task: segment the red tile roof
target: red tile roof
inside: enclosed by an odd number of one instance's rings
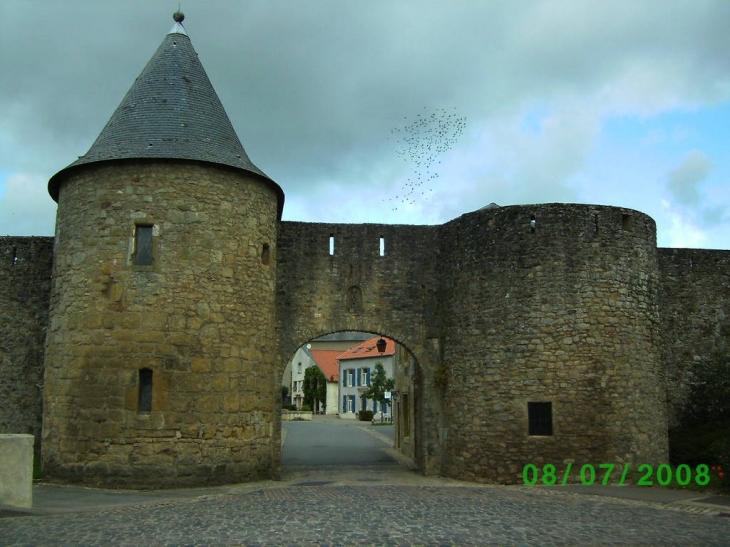
[[[338,382],[339,380],[339,367],[337,359],[343,352],[340,350],[333,350],[311,349],[310,352],[315,362],[328,380]]]
[[[381,337],[374,337],[354,346],[345,352],[340,354],[338,358],[339,361],[353,359],[382,356],[392,356],[395,352],[395,341],[386,337],[382,337],[386,342],[386,347],[385,352],[381,353],[377,350],[376,344]]]

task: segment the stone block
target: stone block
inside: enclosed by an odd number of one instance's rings
[[[33,435],[23,434],[0,434],[0,478],[0,504],[26,508],[32,508],[33,455],[33,449],[34,439]]]

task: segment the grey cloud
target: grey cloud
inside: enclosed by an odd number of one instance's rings
[[[303,203],[310,195],[326,195],[328,184],[356,190],[378,173],[392,177],[409,173],[387,139],[391,131],[424,110],[453,109],[469,121],[460,147],[477,147],[479,132],[493,133],[498,125],[534,103],[561,108],[569,97],[576,98],[575,109],[583,109],[581,100],[595,103],[619,81],[623,87],[609,108],[625,100],[629,110],[726,99],[730,72],[730,36],[725,27],[730,17],[730,3],[722,1],[673,2],[555,1],[484,2],[429,0],[373,0],[364,4],[339,0],[277,1],[184,1],[185,26],[243,144],[254,163],[280,184],[289,197]],[[118,3],[90,0],[25,2],[0,0],[0,60],[4,77],[0,92],[0,144],[0,169],[33,173],[46,179],[87,150],[172,25],[171,13],[178,5],[136,0]],[[590,148],[602,110],[596,105],[588,112],[578,112],[549,147],[523,155],[515,175],[486,163],[487,152],[469,168],[459,170],[464,180],[444,182],[443,193],[457,186],[464,191],[427,207],[451,216],[487,203],[570,199],[574,194],[565,180],[578,170]],[[631,86],[633,73],[647,73],[651,86],[646,94]],[[402,180],[377,180],[379,194],[399,188]],[[320,215],[329,214],[325,206],[299,208]],[[500,143],[502,155],[509,143]],[[667,92],[658,99],[655,90]]]
[[[701,201],[701,197],[699,186],[703,180],[707,177],[714,167],[710,157],[700,150],[691,150],[685,157],[681,165],[669,172],[667,176],[667,188],[678,203],[682,205],[693,207],[700,205]]]

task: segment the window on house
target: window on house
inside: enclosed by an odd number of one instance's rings
[[[353,386],[355,386],[354,379],[354,369],[348,369],[348,385]]]
[[[349,395],[348,398],[348,406],[349,412],[354,413],[355,413],[356,409],[356,403],[355,396],[353,395]]]
[[[363,385],[366,386],[370,386],[370,368],[364,368],[362,369],[363,379]]]
[[[297,370],[299,374],[300,373],[302,372],[302,364],[300,361],[297,366]]]
[[[151,412],[152,408],[152,389],[153,371],[147,368],[139,369],[139,391],[138,412]]]
[[[549,436],[553,434],[552,419],[552,402],[528,402],[528,423],[529,435],[534,436]]]
[[[135,225],[135,234],[133,260],[133,265],[140,266],[148,266],[153,264],[153,247],[152,243],[153,237],[153,225]]]

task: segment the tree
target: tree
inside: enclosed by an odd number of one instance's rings
[[[370,387],[361,394],[366,398],[374,400],[382,404],[387,401],[389,405],[391,403],[385,397],[385,392],[394,390],[394,380],[391,378],[387,378],[385,370],[382,364],[379,362],[376,363],[374,372],[372,376]]]
[[[326,406],[326,388],[327,382],[326,378],[318,366],[311,366],[306,368],[302,387],[304,394],[303,401],[305,405],[309,405],[313,410],[315,407],[315,401],[319,401],[324,409]]]

